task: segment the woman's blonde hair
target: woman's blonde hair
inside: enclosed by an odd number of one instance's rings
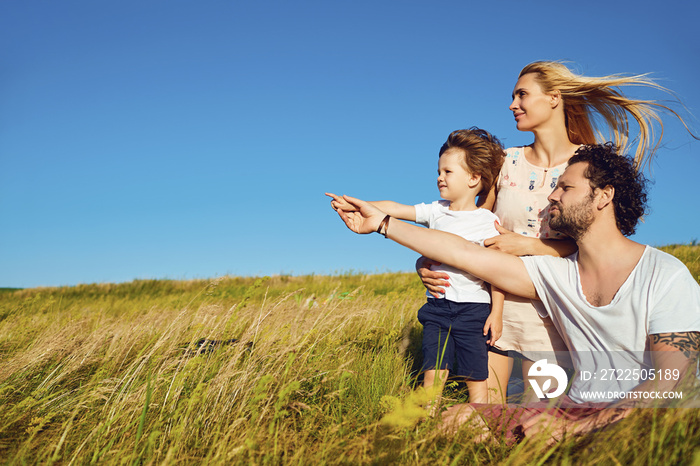
[[[531,73],[535,73],[535,79],[545,93],[559,91],[562,97],[569,140],[576,144],[594,144],[605,141],[605,137],[597,126],[593,116],[593,110],[604,120],[612,134],[614,143],[624,153],[628,148],[629,131],[628,114],[639,124],[639,133],[634,158],[637,168],[642,168],[651,160],[663,136],[663,124],[656,110],[667,111],[676,116],[696,139],[683,120],[675,111],[655,101],[630,99],[619,91],[619,87],[635,85],[671,92],[644,75],[625,76],[620,74],[601,77],[588,77],[575,74],[562,63],[549,61],[538,61],[525,66],[518,77]],[[659,138],[655,138],[654,122],[658,123],[660,131]],[[602,138],[597,142],[596,133]]]

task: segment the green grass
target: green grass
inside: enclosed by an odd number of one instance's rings
[[[547,450],[539,438],[511,447],[497,443],[474,443],[476,433],[465,427],[454,437],[441,436],[434,419],[413,415],[410,406],[415,392],[415,365],[420,362],[420,325],[414,316],[424,299],[422,286],[414,274],[348,275],[336,276],[237,278],[186,281],[142,280],[126,283],[2,291],[0,300],[0,459],[7,464],[394,464],[529,464],[536,463],[671,464],[700,464],[700,409],[644,410],[602,432],[565,441]],[[665,249],[683,260],[696,278],[700,278],[700,246],[670,246]],[[201,338],[238,341],[208,351],[194,344]],[[449,400],[465,400],[465,393],[457,386],[446,393]],[[401,421],[382,422],[383,416],[392,409]]]

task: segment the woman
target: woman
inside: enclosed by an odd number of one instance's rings
[[[656,102],[630,99],[619,92],[621,86],[638,85],[667,91],[644,76],[624,76],[588,77],[576,75],[559,62],[534,62],[524,67],[514,88],[510,109],[513,113],[518,130],[532,132],[535,141],[527,146],[510,148],[496,184],[487,197],[480,200],[480,206],[494,210],[503,225],[497,227],[501,235],[485,241],[486,246],[516,255],[568,255],[576,251],[574,242],[549,229],[547,214],[547,199],[569,159],[582,144],[596,144],[594,114],[612,134],[614,143],[626,153],[629,132],[628,117],[633,118],[639,124],[639,137],[635,152],[636,167],[640,169],[651,159],[661,138],[652,146],[654,121],[663,125],[655,110],[667,110],[683,121],[674,111]],[[528,380],[528,372],[537,359],[555,356],[560,365],[568,366],[566,347],[548,318],[541,318],[530,301],[511,295],[506,295],[503,314],[503,334],[489,353],[489,386],[490,403],[505,402],[506,389],[512,369],[514,356],[521,355],[523,380]],[[429,291],[436,292],[449,285],[442,274],[431,271],[428,267],[435,262],[425,259],[418,262],[418,272]],[[534,394],[527,391],[523,401],[536,401]]]

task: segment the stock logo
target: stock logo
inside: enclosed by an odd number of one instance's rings
[[[544,381],[541,387],[536,379],[528,379],[535,393],[540,399],[551,398],[555,398],[563,394],[567,386],[568,380],[566,373],[561,367],[555,364],[549,364],[546,359],[541,359],[534,363],[528,372],[528,377],[551,377]],[[550,393],[548,392],[552,385],[552,377],[557,381],[556,390]]]

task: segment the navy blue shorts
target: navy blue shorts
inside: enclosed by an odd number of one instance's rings
[[[422,347],[424,359],[423,370],[440,369],[447,369],[456,374],[472,380],[485,380],[488,376],[488,351],[487,344],[488,336],[483,335],[483,328],[490,313],[490,303],[458,303],[443,299],[433,299],[429,298],[427,303],[421,307],[418,313],[418,320],[424,326]],[[453,372],[455,360],[457,364],[456,372]]]

